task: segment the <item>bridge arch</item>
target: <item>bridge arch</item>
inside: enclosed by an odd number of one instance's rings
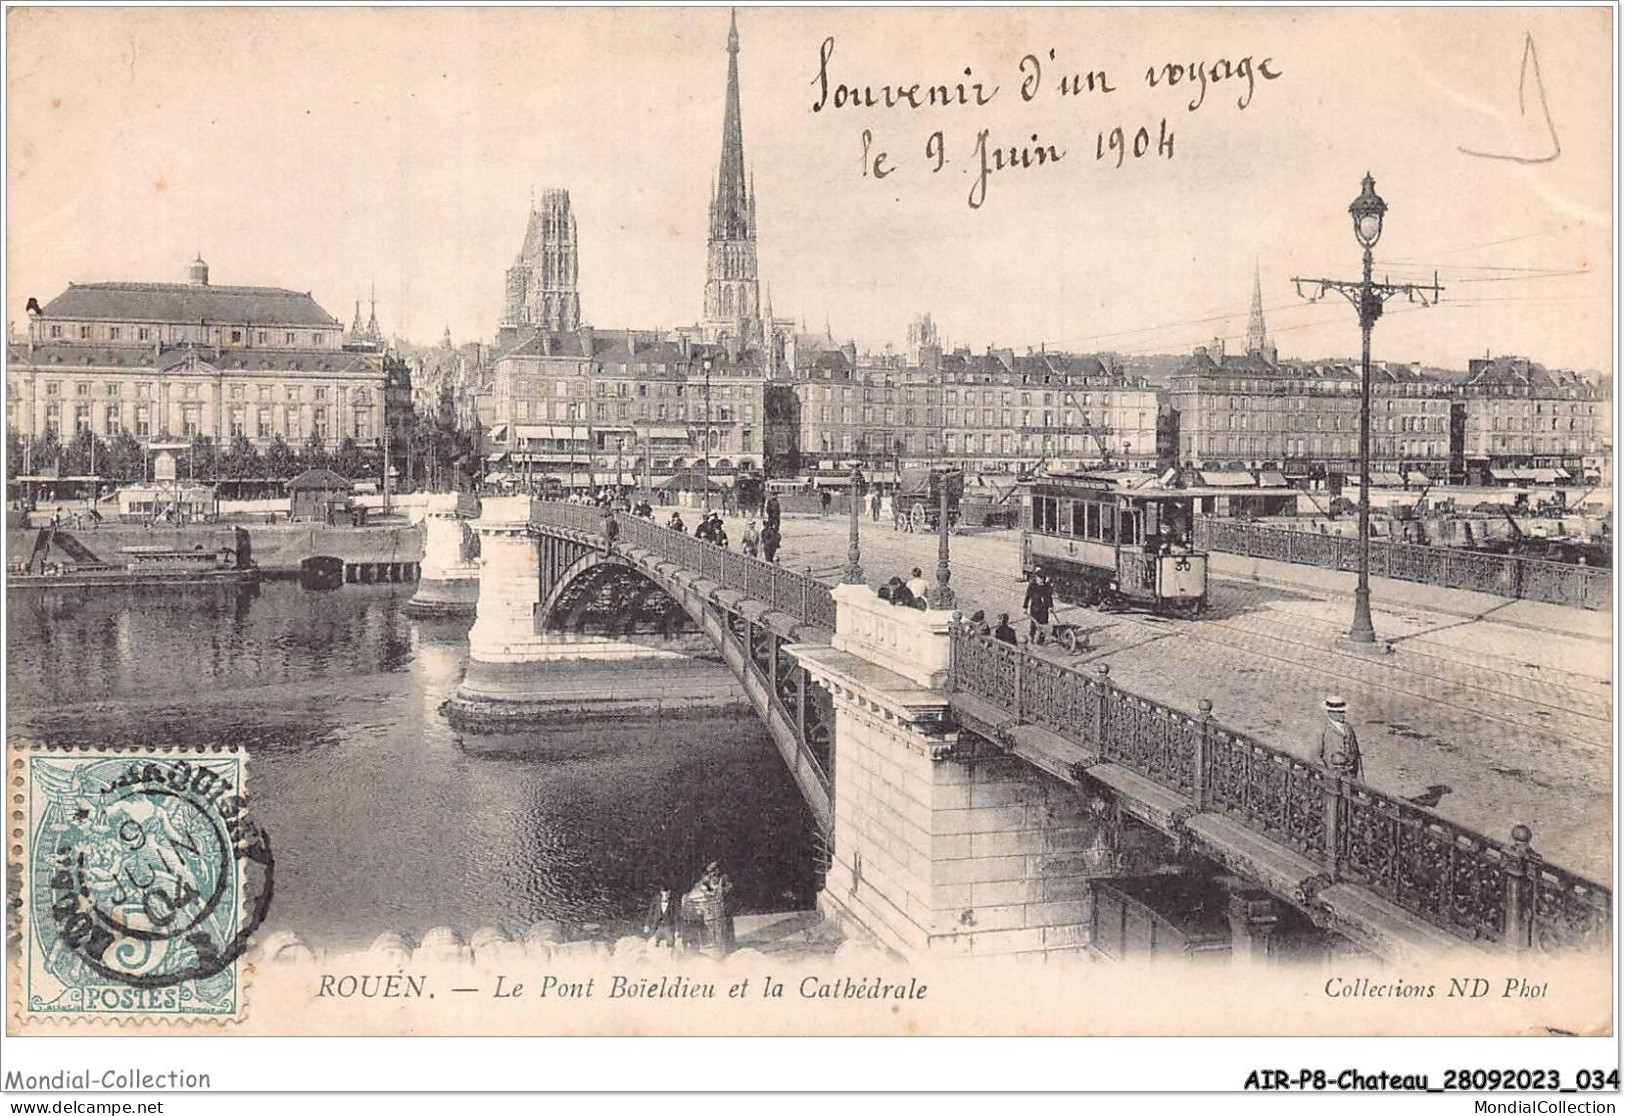
[[[620,556],[588,551],[553,577],[551,586],[543,586],[543,598],[536,608],[537,626],[542,631],[582,632],[594,618],[608,618],[600,634],[616,637],[644,631],[668,635],[700,630],[701,618],[693,614],[683,602],[642,568]]]
[[[536,541],[551,557],[538,563],[539,597],[533,613],[537,631],[581,632],[593,615],[624,614],[629,629],[702,633],[719,651],[765,725],[826,837],[833,828],[834,707],[828,691],[810,680],[798,660],[782,651],[786,644],[809,641],[828,643],[830,635],[773,606],[771,590],[758,598],[668,558],[640,542],[671,542],[699,548],[718,561],[761,563],[640,521],[626,526],[628,535],[607,553],[595,522],[589,529],[585,515],[569,526],[536,523]],[[774,566],[778,581],[800,582],[800,576]],[[601,634],[618,638],[632,632],[612,626]]]

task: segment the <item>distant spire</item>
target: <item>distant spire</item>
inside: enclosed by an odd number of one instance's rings
[[[363,331],[363,326],[360,309],[360,304],[361,300],[358,296],[355,301],[355,307],[353,320],[350,331],[353,337],[359,337]]]
[[[1273,353],[1270,349],[1266,332],[1262,302],[1260,272],[1255,260],[1255,279],[1248,325],[1246,351],[1252,355],[1267,355],[1273,360]]]
[[[376,284],[374,280],[371,287],[370,316],[367,331],[369,338],[375,340],[381,340],[382,336],[376,313]]]
[[[833,345],[834,340],[828,312],[826,310],[826,339]]]

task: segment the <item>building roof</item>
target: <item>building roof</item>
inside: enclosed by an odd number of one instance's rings
[[[52,319],[227,324],[340,328],[339,321],[320,307],[309,293],[278,288],[158,283],[106,282],[71,285],[43,308],[42,317]]]
[[[583,329],[575,331],[537,331],[495,358],[497,362],[514,359],[591,359],[602,365],[663,365],[699,376],[704,358],[712,358],[713,375],[750,374],[760,371],[759,355],[753,350],[742,351],[737,360],[731,360],[725,346],[702,343],[690,344],[686,352],[681,343],[654,331]],[[657,368],[646,374],[656,374]]]
[[[273,372],[332,373],[363,370],[374,375],[382,373],[382,353],[365,354],[333,349],[231,348],[217,349],[211,346],[171,345],[155,351],[154,345],[111,345],[57,344],[35,345],[31,350],[25,342],[7,344],[8,364],[45,369],[97,369],[163,372],[185,369],[210,374]]]
[[[349,480],[333,471],[325,468],[315,468],[306,471],[285,482],[285,487],[291,490],[349,491],[354,487]]]

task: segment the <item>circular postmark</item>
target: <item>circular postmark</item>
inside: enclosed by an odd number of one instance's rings
[[[212,979],[241,955],[266,914],[272,894],[273,860],[268,837],[248,818],[242,780],[244,757],[237,753],[187,755],[53,757],[34,831],[32,913],[41,941],[59,976],[76,969],[88,984],[100,979],[138,988],[155,989]]]

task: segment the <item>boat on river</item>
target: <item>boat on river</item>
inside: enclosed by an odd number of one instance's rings
[[[132,546],[121,549],[122,562],[107,562],[72,535],[52,526],[39,530],[27,561],[14,564],[7,574],[6,589],[74,589],[185,586],[227,586],[258,582],[261,573],[253,561],[248,532],[240,527],[223,529],[206,545],[200,542],[189,549],[160,546]]]

